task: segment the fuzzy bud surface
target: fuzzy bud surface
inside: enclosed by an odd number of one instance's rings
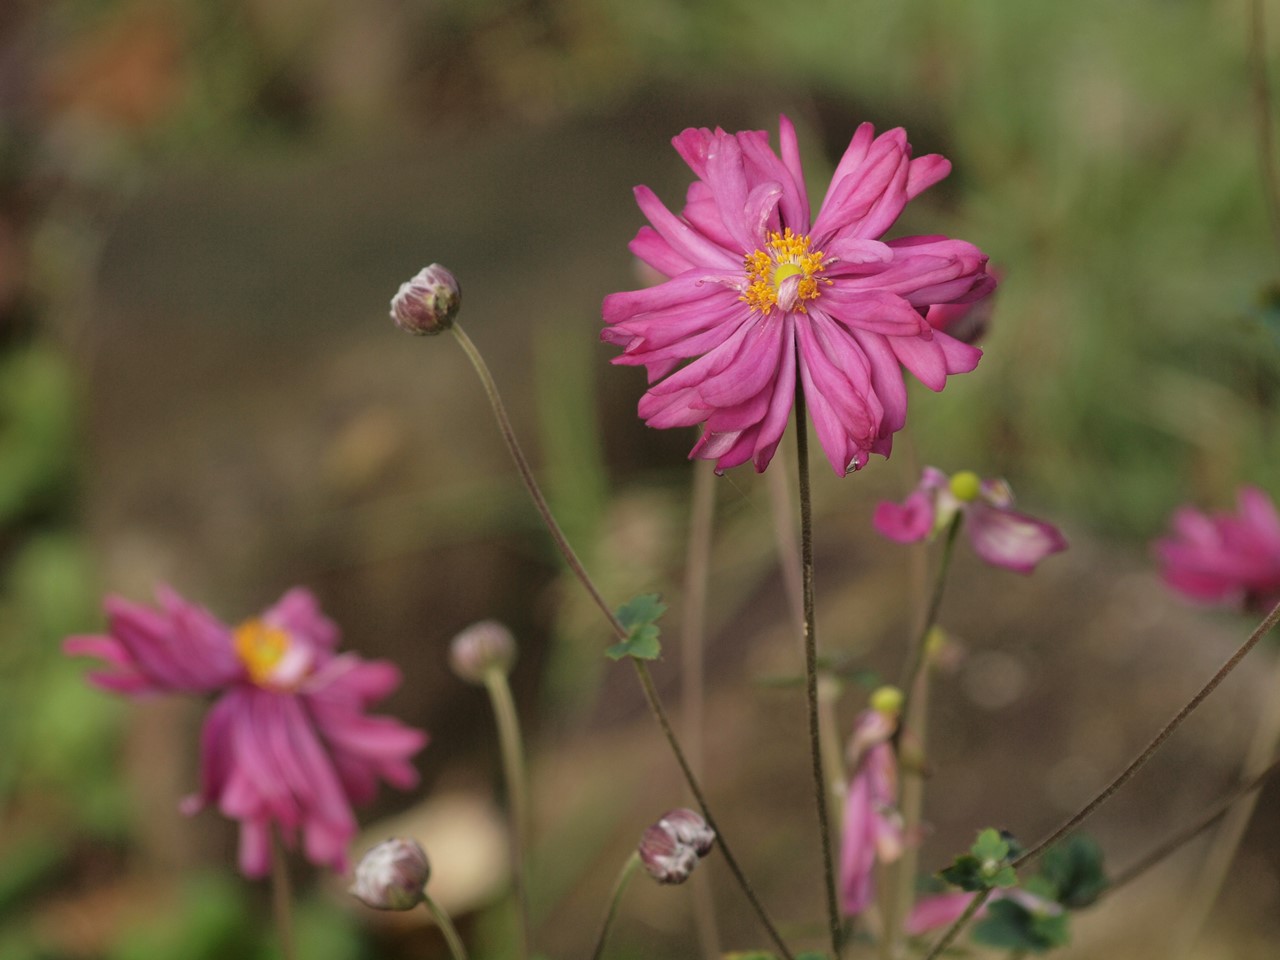
[[[410,910],[423,901],[425,887],[430,875],[430,865],[425,851],[414,839],[392,838],[370,849],[359,862],[349,892],[363,903],[375,909],[401,911]]]
[[[459,282],[448,269],[434,263],[420,270],[413,278],[402,284],[391,302],[391,316],[400,329],[418,335],[435,335],[451,327],[460,307],[461,296]]]

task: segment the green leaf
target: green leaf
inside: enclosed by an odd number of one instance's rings
[[[1043,856],[1040,873],[1054,889],[1050,896],[1066,907],[1074,909],[1086,907],[1095,902],[1109,884],[1104,872],[1102,851],[1097,843],[1087,835],[1077,834],[1049,849]]]
[[[667,609],[657,594],[643,594],[631,600],[616,611],[616,617],[627,632],[627,638],[606,649],[606,655],[616,661],[628,656],[644,660],[654,660],[660,656],[659,629],[657,621]]]
[[[986,917],[973,926],[972,939],[979,944],[1005,950],[1042,953],[1069,943],[1069,919],[1065,911],[1053,914],[1033,911],[1012,900],[1004,899],[990,904]]]
[[[969,853],[958,857],[954,863],[941,871],[939,875],[949,883],[966,891],[980,891],[998,887],[1011,887],[1017,884],[1016,874],[1009,862],[1016,852],[1017,846],[1016,841],[994,829],[988,828],[980,832]]]
[[[1008,843],[996,829],[988,828],[980,832],[977,839],[970,850],[973,856],[983,861],[990,861],[1003,862],[1009,855],[1010,848]]]

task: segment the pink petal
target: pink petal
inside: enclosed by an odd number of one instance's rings
[[[913,543],[925,539],[933,529],[935,518],[933,499],[927,493],[917,490],[911,494],[899,505],[885,500],[877,505],[873,518],[873,527],[882,535],[899,543]]]
[[[979,501],[972,504],[968,512],[966,528],[971,543],[976,553],[988,563],[1025,574],[1031,573],[1036,565],[1047,556],[1067,548],[1066,540],[1054,526],[1013,510],[995,508]]]

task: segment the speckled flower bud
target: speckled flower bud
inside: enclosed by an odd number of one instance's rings
[[[499,622],[492,620],[485,620],[472,625],[455,636],[451,642],[449,654],[452,670],[461,678],[471,683],[484,684],[487,672],[496,669],[505,675],[509,673],[516,659],[516,644],[511,632]]]
[[[666,812],[658,823],[665,825],[677,841],[693,848],[699,858],[706,856],[714,846],[716,835],[700,814],[687,808],[680,808]]]
[[[710,852],[716,839],[715,833],[697,812],[681,808],[667,812],[658,822],[646,829],[638,847],[640,858],[646,869],[658,882],[666,884],[682,883],[686,880],[699,860]]]
[[[348,890],[353,896],[374,909],[403,911],[411,909],[424,900],[424,891],[431,872],[425,850],[413,839],[393,838],[379,844],[368,851],[357,865],[354,881]]]
[[[646,829],[638,846],[639,855],[645,868],[654,879],[663,884],[679,884],[687,880],[698,861],[698,855],[693,847],[680,842],[662,821]]]
[[[451,327],[460,307],[460,287],[458,281],[448,269],[438,264],[432,264],[401,285],[391,304],[391,317],[402,330],[419,335],[435,335]]]

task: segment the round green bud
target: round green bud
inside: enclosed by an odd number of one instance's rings
[[[973,502],[980,496],[982,485],[981,480],[976,473],[969,471],[960,471],[951,477],[949,483],[949,490],[955,498],[962,502]]]

